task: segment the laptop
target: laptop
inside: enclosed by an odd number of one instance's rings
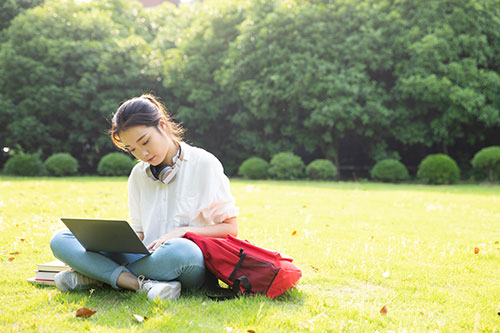
[[[128,222],[123,220],[90,219],[86,218],[61,218],[61,220],[68,228],[87,251],[117,253],[150,254],[151,253],[133,230]]]

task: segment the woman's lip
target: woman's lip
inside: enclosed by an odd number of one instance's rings
[[[149,163],[154,160],[155,156],[152,157],[146,161]]]

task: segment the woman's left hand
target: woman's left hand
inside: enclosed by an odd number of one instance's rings
[[[147,247],[148,249],[154,251],[166,242],[171,239],[177,238],[181,238],[188,232],[188,228],[182,227],[177,229],[176,229],[168,233],[154,241]]]

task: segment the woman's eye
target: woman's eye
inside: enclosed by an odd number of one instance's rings
[[[142,144],[145,145],[149,143],[149,139]]]
[[[135,151],[135,148],[129,150],[131,153]]]

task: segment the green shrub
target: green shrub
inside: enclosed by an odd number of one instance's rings
[[[337,169],[333,163],[329,160],[325,159],[316,159],[309,164],[306,169],[306,174],[310,179],[319,180],[330,180],[335,178],[338,174]]]
[[[57,153],[50,156],[44,163],[45,168],[50,176],[62,176],[73,175],[77,174],[78,168],[78,161],[68,153]]]
[[[110,153],[104,156],[100,161],[98,165],[98,174],[105,176],[129,176],[130,172],[134,165],[134,161],[129,157],[122,153],[116,152],[114,153]]]
[[[304,170],[305,165],[300,157],[290,152],[282,152],[273,156],[270,162],[269,174],[272,178],[279,179],[283,179],[290,180],[297,179],[303,176]]]
[[[37,176],[44,175],[45,173],[44,165],[40,159],[39,154],[30,154],[20,153],[11,157],[6,163],[4,167],[4,173],[6,174],[20,176]]]
[[[407,169],[404,164],[394,159],[385,159],[376,163],[375,166],[371,169],[370,174],[373,179],[386,182],[390,182],[403,181],[409,179],[409,174]]]
[[[494,181],[500,174],[500,146],[491,146],[482,149],[476,153],[471,162],[473,168],[477,171],[482,171],[486,172],[489,181]]]
[[[269,166],[269,163],[263,159],[258,157],[250,157],[241,164],[238,171],[238,175],[239,175],[245,178],[252,179],[263,179],[267,178]]]
[[[419,179],[425,183],[436,184],[452,184],[457,182],[460,178],[460,170],[456,162],[452,158],[447,155],[443,154],[433,154],[426,157],[420,164],[418,168],[417,177]]]

